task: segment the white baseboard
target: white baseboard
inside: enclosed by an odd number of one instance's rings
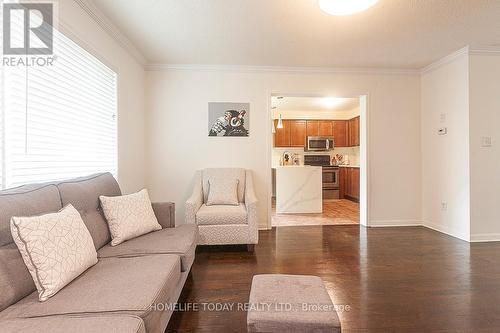
[[[423,226],[428,228],[453,237],[464,241],[469,242],[469,238],[465,235],[461,235],[460,233],[453,229],[434,224],[428,221],[423,221]]]
[[[500,233],[489,233],[487,234],[471,234],[470,238],[470,242],[493,242],[500,241]]]
[[[409,227],[422,226],[422,222],[418,220],[404,220],[398,219],[400,220],[373,220],[369,221],[368,227]]]

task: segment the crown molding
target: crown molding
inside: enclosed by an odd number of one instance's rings
[[[462,48],[436,61],[428,65],[421,69],[420,73],[425,74],[433,71],[439,68],[444,65],[449,63],[465,55],[469,55],[469,46],[466,46]]]
[[[293,67],[271,66],[218,65],[179,64],[148,63],[145,67],[145,71],[168,71],[172,70],[193,71],[214,71],[237,72],[246,72],[250,73],[255,72],[263,72],[286,73],[295,74],[293,73],[330,74],[363,74],[386,75],[420,75],[420,69],[379,68],[360,68],[338,67]]]
[[[481,49],[477,48],[479,49],[470,49],[469,54],[474,55],[483,55],[500,56],[500,49],[498,48],[489,48]]]
[[[135,46],[102,12],[91,0],[72,0],[77,4],[105,31],[121,46],[140,63],[143,67],[147,65],[147,61],[145,57]]]

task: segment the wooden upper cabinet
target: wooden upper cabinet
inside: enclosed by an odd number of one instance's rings
[[[318,122],[318,135],[321,136],[333,136],[333,121],[327,120],[321,120],[319,121]]]
[[[306,123],[306,136],[316,136],[320,135],[319,132],[319,122],[321,121],[315,120],[307,120]]]
[[[359,146],[360,144],[360,118],[359,116],[349,120],[349,146]]]
[[[334,121],[333,122],[333,132],[335,147],[347,147],[349,146],[348,137],[348,121],[344,120],[336,120]]]
[[[360,142],[359,137],[359,116],[350,120],[291,120],[289,119],[283,120],[283,129],[277,129],[277,120],[274,120],[276,131],[274,135],[274,147],[305,147],[307,136],[334,136],[335,147],[340,147],[359,146]]]
[[[305,147],[306,137],[306,121],[300,120],[290,120],[290,146],[293,147]]]
[[[290,121],[288,120],[282,120],[283,124],[283,128],[277,128],[277,126],[278,120],[275,120],[274,123],[275,127],[274,142],[274,146],[277,147],[290,147],[291,142],[290,131]]]
[[[354,124],[355,128],[354,133],[355,133],[354,140],[355,146],[360,146],[360,118],[359,116],[355,118],[355,120]]]

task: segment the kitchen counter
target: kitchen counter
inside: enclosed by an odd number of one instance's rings
[[[339,167],[348,168],[360,168],[360,166],[358,165],[338,165]]]
[[[276,213],[322,213],[322,167],[302,165],[298,166],[276,166]]]

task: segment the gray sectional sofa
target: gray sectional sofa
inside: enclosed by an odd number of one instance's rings
[[[105,173],[56,183],[28,185],[0,192],[0,331],[8,332],[164,332],[172,313],[172,308],[167,305],[177,302],[194,260],[198,234],[196,224],[175,226],[174,203],[153,203],[153,210],[163,229],[132,239],[114,247],[109,246],[111,239],[107,224],[100,209],[99,195],[116,196],[121,194],[120,187],[111,174]],[[28,216],[57,211],[70,203],[79,211],[93,239],[98,255],[98,262],[45,302],[40,302],[34,283],[11,236],[9,223],[11,216]]]

